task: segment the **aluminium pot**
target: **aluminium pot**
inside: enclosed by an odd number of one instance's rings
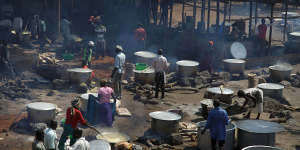
[[[283,149],[275,147],[267,146],[259,145],[255,145],[253,146],[249,146],[242,149],[243,150],[283,150]]]
[[[152,65],[153,61],[157,56],[158,55],[154,53],[149,51],[137,51],[139,52],[135,52],[134,54],[136,57],[136,63],[144,63],[150,66]]]
[[[169,135],[173,133],[178,133],[179,131],[179,122],[181,118],[182,117],[177,114],[173,113],[164,111],[155,111],[157,112],[153,112],[149,113],[149,115],[152,119],[151,124],[151,129],[155,132],[160,135]]]
[[[282,98],[284,86],[280,85],[281,84],[269,83],[260,83],[262,84],[258,84],[257,87],[263,91],[263,95],[268,97],[275,98]]]
[[[197,146],[199,150],[211,150],[211,142],[210,131],[208,130],[206,130],[205,134],[202,135],[201,132],[204,128],[206,124],[206,121],[202,121],[197,123],[198,130],[197,131],[197,136],[199,137],[197,142]],[[225,141],[224,150],[232,150],[234,149],[235,141],[235,136],[236,126],[234,123],[230,122],[226,127],[226,137]]]
[[[57,106],[54,104],[42,102],[34,102],[36,103],[31,103],[26,106],[26,107],[28,114],[28,118],[30,122],[37,123],[46,123],[50,121],[55,119],[56,115],[56,110]]]
[[[272,80],[280,82],[280,81],[289,79],[291,73],[293,68],[291,66],[285,65],[274,65],[276,66],[271,66],[269,67],[270,77]]]
[[[187,60],[180,60],[182,61],[178,61],[176,62],[177,68],[177,74],[181,77],[193,77],[197,74],[199,63],[195,61]]]
[[[89,69],[78,68],[74,68],[72,69],[67,69],[69,80],[72,83],[86,83],[90,78],[93,70]]]
[[[98,93],[84,93],[86,94],[82,94],[80,97],[80,101],[81,103],[80,107],[83,112],[87,112],[88,101],[89,95],[93,95],[94,97],[98,97]]]
[[[155,81],[155,72],[153,68],[151,67],[149,67],[144,70],[133,70],[135,79],[135,83],[136,82],[143,84],[153,84]]]
[[[237,59],[225,59],[224,61],[223,59],[224,65],[224,69],[230,73],[243,73],[245,69],[245,65],[246,61],[245,60]]]
[[[111,146],[110,145],[107,141],[103,140],[94,140],[89,142],[90,146],[90,150],[111,150]]]

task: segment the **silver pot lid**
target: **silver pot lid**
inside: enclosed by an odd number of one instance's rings
[[[40,110],[44,110],[42,111],[47,110],[54,110],[56,109],[56,105],[51,103],[41,102],[37,102],[33,103],[27,104],[27,108],[29,109]]]
[[[293,32],[289,33],[289,35],[296,36],[300,36],[300,32]]]
[[[79,68],[74,68],[70,69],[67,69],[68,72],[72,72],[85,73],[89,73],[93,71],[94,70],[89,69]]]
[[[207,88],[207,92],[209,92],[215,94],[220,94],[229,95],[234,94],[234,91],[230,89],[226,88],[222,88],[222,92],[220,88],[221,87],[214,87],[212,88]]]
[[[149,113],[149,116],[152,118],[159,120],[172,121],[176,121],[181,119],[181,116],[175,113],[168,112],[164,111],[155,111],[157,112],[153,112]]]
[[[292,66],[291,66],[287,64],[281,64],[283,65],[278,65],[270,66],[269,69],[280,71],[291,71],[293,69]]]
[[[90,150],[111,150],[111,147],[109,143],[103,140],[94,140],[89,142],[90,146]]]
[[[226,63],[238,64],[242,64],[246,62],[245,60],[237,59],[226,59],[222,61]]]
[[[269,146],[257,145],[252,145],[254,146],[249,146],[242,149],[243,150],[282,150],[284,149]]]
[[[242,59],[246,58],[247,54],[247,51],[245,47],[242,43],[238,42],[234,42],[231,46],[230,51],[233,58],[238,59]]]
[[[96,139],[100,140],[104,140],[108,142],[109,143],[115,143],[126,142],[130,140],[130,137],[127,135],[123,133],[115,131],[111,131],[107,132],[101,132],[101,134],[96,135]]]
[[[80,97],[83,99],[88,100],[89,95],[91,94],[96,97],[98,97],[98,93],[84,93],[86,94],[82,94]]]
[[[284,129],[280,124],[272,122],[261,120],[245,120],[241,121],[238,121],[236,124],[239,129],[249,132],[254,133],[274,133],[284,131]]]
[[[279,90],[284,89],[284,86],[280,85],[281,84],[269,83],[261,83],[263,84],[258,84],[257,87],[261,89],[275,90]]]
[[[139,52],[135,52],[134,55],[137,56],[145,58],[151,58],[149,59],[157,57],[157,54],[154,53],[149,51],[137,51]]]
[[[199,63],[195,61],[189,60],[180,60],[182,61],[177,61],[176,64],[180,66],[192,67],[200,65],[199,64]]]

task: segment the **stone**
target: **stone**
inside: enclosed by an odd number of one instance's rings
[[[291,85],[291,83],[285,80],[284,80],[279,83],[286,87],[292,86]]]
[[[258,78],[258,84],[265,83],[267,83],[265,79],[261,77],[262,78]]]
[[[48,96],[52,96],[56,93],[52,90],[48,92],[47,95]]]
[[[183,144],[183,137],[178,133],[172,133],[170,136],[170,144],[173,145],[179,145]]]
[[[66,88],[67,81],[65,80],[58,79],[54,79],[52,82],[54,90],[55,89],[60,90]]]
[[[125,85],[129,84],[128,83],[128,81],[126,80],[122,80],[122,84]]]

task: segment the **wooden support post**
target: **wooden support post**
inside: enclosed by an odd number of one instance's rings
[[[58,0],[58,33],[60,33],[61,23],[61,0]]]
[[[269,36],[269,40],[268,51],[267,51],[269,55],[270,51],[270,50],[272,42],[272,31],[273,17],[273,13],[274,5],[272,2],[271,7],[271,16],[270,20],[271,18],[270,23],[270,27]]]
[[[229,24],[231,21],[231,14],[232,2],[233,1],[229,0]]]
[[[255,23],[254,32],[255,34],[257,24],[258,14],[258,0],[256,0],[255,3]]]
[[[218,26],[216,26],[218,30],[219,26],[220,22],[219,24],[220,16],[220,0],[217,0],[217,9],[216,20],[216,24]]]
[[[227,3],[228,2],[224,1],[224,14],[223,25],[223,29],[225,29],[225,24],[227,16]]]
[[[193,26],[194,24],[193,29],[195,29],[196,21],[196,11],[197,13],[196,2],[198,0],[193,0],[193,19],[194,19],[193,24]]]
[[[186,24],[185,23],[185,12],[184,14],[185,8],[185,4],[184,0],[182,0],[182,25]]]
[[[173,8],[173,0],[170,0],[170,15],[169,28],[173,27],[172,26],[172,22]]]
[[[250,14],[249,19],[250,17],[249,24],[249,32],[248,37],[251,38],[252,34],[252,16],[253,4],[252,0],[250,0]]]
[[[210,1],[212,0],[208,0],[208,8],[207,21],[207,32],[209,32],[210,26]]]
[[[285,16],[284,21],[284,25],[283,36],[283,40],[285,43],[286,39],[287,27],[287,19],[288,5],[288,0],[285,0],[285,14],[284,18]]]
[[[202,29],[205,30],[205,23],[204,25],[205,19],[205,10],[206,4],[205,6],[206,2],[205,0],[202,0],[202,4],[201,13],[201,31]]]

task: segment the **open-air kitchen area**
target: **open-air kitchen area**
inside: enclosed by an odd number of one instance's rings
[[[0,150],[110,150],[251,150],[300,150],[300,12],[298,8],[300,4],[297,0],[123,0],[77,0],[56,0],[52,1],[42,0],[0,0]]]

